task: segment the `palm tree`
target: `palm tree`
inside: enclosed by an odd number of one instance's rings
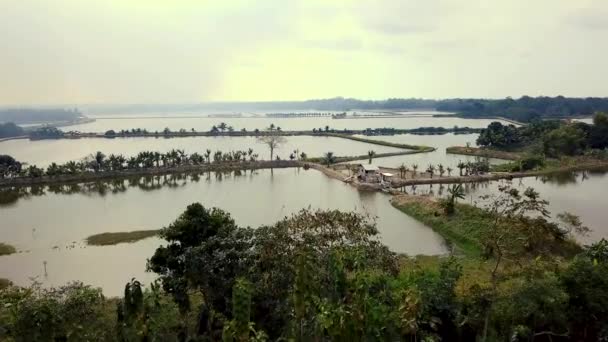
[[[305,152],[301,152],[300,155],[300,160],[306,160],[307,158],[307,154]]]
[[[451,167],[447,167],[446,170],[448,174],[448,177],[450,177],[453,170]]]
[[[210,164],[211,162],[211,155],[212,151],[209,149],[207,149],[204,155],[207,160],[207,163]],[[251,148],[250,150],[252,151]]]
[[[417,172],[418,166],[418,164],[414,164],[413,163],[412,168],[414,172],[413,177],[415,178]]]
[[[227,128],[227,124],[223,122],[222,122],[216,127],[222,132],[224,132]]]
[[[324,154],[324,156],[323,160],[325,164],[329,167],[331,164],[335,163],[336,159],[336,158],[333,153],[334,152],[328,152]]]
[[[438,170],[441,178],[442,177],[443,177],[444,172],[445,174],[445,169],[443,165],[444,164],[439,164],[438,166]]]
[[[433,174],[435,170],[435,166],[431,164],[430,163],[426,170],[427,173],[429,173],[431,179],[433,178]]]
[[[276,126],[272,123],[271,123],[268,129],[270,131],[274,131],[275,127]]]
[[[369,150],[368,153],[369,160],[369,164],[373,163],[372,162],[373,157],[376,155],[376,152],[372,150]]]
[[[103,168],[106,156],[102,152],[98,151],[93,155],[92,154],[93,160],[93,165],[92,165],[95,172],[97,172],[101,170]]]
[[[456,200],[465,198],[464,188],[463,190],[462,184],[458,184],[453,186],[448,189],[448,196],[445,200],[441,202],[446,214],[450,215],[454,213],[455,209]]]
[[[406,178],[405,176],[407,171],[407,167],[402,162],[401,166],[398,167],[400,168],[398,168],[400,172],[400,177],[405,179]]]
[[[459,161],[457,165],[458,168],[460,172],[459,171],[460,176],[463,176],[463,168],[464,170],[466,166],[464,162],[460,161]]]

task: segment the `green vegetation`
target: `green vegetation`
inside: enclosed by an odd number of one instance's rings
[[[17,252],[16,248],[14,246],[4,243],[0,242],[0,256],[7,255],[9,255]]]
[[[24,129],[11,122],[3,123],[0,122],[0,138],[4,138],[11,137],[21,136],[25,135]]]
[[[457,99],[443,100],[438,102],[436,109],[440,111],[457,112],[461,117],[482,118],[503,117],[522,122],[530,122],[541,119],[556,118],[562,118],[574,116],[590,116],[597,112],[608,112],[608,99],[604,98],[566,98],[562,96],[552,97],[534,97],[524,96],[518,99],[507,98],[500,100],[478,99]]]
[[[394,197],[391,202],[398,209],[422,222],[437,231],[456,251],[468,256],[479,256],[489,251],[483,240],[487,238],[490,227],[496,230],[500,229],[511,233],[520,228],[525,234],[515,237],[526,241],[526,253],[548,249],[547,252],[568,255],[578,251],[578,247],[570,238],[572,233],[577,232],[585,233],[587,229],[578,222],[573,225],[571,215],[566,213],[558,216],[563,219],[561,225],[548,221],[547,202],[540,199],[538,193],[529,188],[522,193],[511,187],[499,187],[499,196],[486,196],[485,200],[489,202],[482,208],[466,204],[456,203],[456,198],[464,198],[459,184],[451,187],[448,192],[448,198],[437,201],[429,197],[404,195]],[[547,234],[542,239],[542,245],[538,242],[531,241],[541,239],[537,234]],[[531,227],[535,227],[535,232],[524,232]]]
[[[419,152],[430,152],[436,150],[433,147],[412,145],[395,143],[378,140],[352,136],[343,134],[331,133],[321,133],[319,135],[336,137],[356,141],[383,146],[393,147],[398,148],[411,150]]]
[[[38,178],[44,176],[51,176],[74,175],[86,173],[112,172],[130,170],[141,170],[157,168],[166,168],[184,166],[193,166],[209,164],[241,163],[257,161],[258,155],[253,150],[224,152],[218,151],[212,154],[211,150],[206,150],[205,154],[194,153],[189,155],[182,150],[174,149],[166,153],[162,153],[150,151],[143,151],[134,156],[127,158],[120,154],[110,154],[109,156],[99,151],[79,161],[70,161],[64,164],[51,163],[45,170],[32,165],[24,169],[21,163],[9,156],[0,155],[0,178],[27,177]]]
[[[151,237],[156,236],[159,232],[159,230],[139,230],[141,231],[121,232],[111,232],[92,235],[85,239],[88,245],[100,246],[113,245],[124,243],[131,243],[135,242]]]
[[[606,135],[608,131],[608,115],[603,113],[597,113],[594,118],[594,125],[578,122],[571,123],[556,121],[535,121],[526,126],[518,127],[511,125],[505,126],[498,122],[494,122],[481,132],[476,143],[481,146],[502,149],[510,149],[525,150],[535,154],[543,154],[549,157],[574,156],[582,154],[585,150],[596,149],[602,150],[608,148],[608,139]]]
[[[22,163],[19,162],[12,157],[8,155],[0,155],[0,178],[14,177],[22,173]]]
[[[34,139],[56,139],[64,137],[64,132],[57,128],[52,126],[44,126],[30,132],[30,137]]]
[[[0,278],[0,290],[2,290],[9,287],[10,286],[14,285],[13,284],[11,281],[5,278]]]
[[[427,203],[417,198],[395,203],[420,212],[420,217],[437,217],[445,233],[453,231],[453,242],[467,257],[399,257],[379,242],[375,225],[362,215],[335,211],[303,211],[276,223],[255,229],[239,227],[228,213],[216,208],[208,209],[193,203],[169,226],[161,230],[160,235],[166,241],[149,260],[148,268],[161,278],[147,287],[134,279],[127,281],[122,299],[105,299],[99,290],[77,283],[54,289],[8,287],[0,291],[0,317],[2,338],[17,341],[49,340],[146,341],[346,341],[388,340],[393,341],[512,341],[545,340],[548,335],[563,341],[603,340],[608,328],[608,242],[602,241],[586,248],[580,248],[569,240],[568,235],[582,227],[576,217],[566,214],[562,218],[569,225],[557,226],[529,215],[535,212],[544,217],[546,203],[530,190],[520,194],[506,188],[483,209],[456,204],[453,215],[445,215],[437,203]],[[467,220],[468,226],[459,222],[456,218]]]

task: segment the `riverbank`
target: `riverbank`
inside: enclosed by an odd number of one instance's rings
[[[608,161],[603,161],[597,160],[568,165],[546,169],[533,171],[519,172],[497,172],[485,174],[465,176],[442,177],[436,176],[433,178],[428,177],[426,178],[406,179],[396,178],[391,181],[392,186],[396,188],[409,185],[434,184],[444,184],[471,183],[493,181],[504,179],[511,180],[509,179],[531,177],[569,172],[580,171],[608,170]]]
[[[482,247],[477,239],[483,224],[489,224],[482,219],[481,209],[467,205],[457,203],[454,215],[450,216],[445,215],[437,200],[429,196],[418,196],[401,194],[391,197],[390,204],[407,215],[421,222],[436,231],[446,242],[453,254],[459,254],[471,257],[479,257],[482,252]]]
[[[467,204],[455,202],[455,212],[450,215],[446,214],[438,199],[425,195],[416,195],[401,194],[393,196],[390,202],[397,209],[430,227],[444,238],[446,242],[451,248],[453,253],[463,255],[470,258],[477,258],[483,256],[485,250],[482,242],[488,231],[495,224],[494,217],[481,208]],[[544,248],[553,255],[557,256],[570,257],[580,252],[581,246],[571,238],[558,238],[546,232],[546,236],[541,237],[544,241]],[[506,221],[501,224],[510,227],[514,222]]]
[[[157,229],[158,230],[145,230],[126,232],[114,232],[102,233],[89,236],[85,240],[87,245],[94,246],[103,246],[116,245],[122,243],[132,243],[148,238],[156,236],[161,231]]]
[[[492,158],[508,160],[519,160],[522,156],[520,153],[503,151],[492,149],[480,148],[476,147],[456,146],[452,146],[447,148],[446,149],[446,153],[452,154],[456,154],[474,156],[485,158]]]

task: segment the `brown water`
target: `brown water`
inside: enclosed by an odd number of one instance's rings
[[[553,216],[566,211],[579,216],[584,224],[593,230],[588,236],[579,236],[578,240],[584,243],[591,243],[608,237],[608,211],[606,207],[606,189],[608,189],[608,172],[576,172],[574,173],[567,173],[551,176],[520,178],[512,181],[504,180],[491,182],[464,184],[467,194],[465,202],[481,206],[486,202],[479,198],[484,195],[498,193],[498,185],[511,185],[521,190],[531,187],[540,193],[541,198],[549,201],[548,208]],[[405,188],[407,192],[421,194],[429,193],[442,197],[446,196],[448,185],[440,186],[419,185],[414,187],[409,186]]]
[[[125,282],[134,277],[147,282],[153,279],[153,275],[144,273],[146,260],[161,242],[154,238],[135,243],[106,247],[88,247],[81,242],[88,236],[99,233],[161,228],[174,220],[190,203],[199,202],[206,206],[217,206],[231,213],[239,225],[255,227],[274,222],[303,208],[315,208],[353,210],[377,217],[381,240],[394,251],[412,254],[441,254],[447,252],[441,238],[430,229],[392,207],[386,194],[374,192],[359,192],[350,186],[329,178],[315,170],[289,169],[249,171],[240,175],[211,173],[201,175],[161,176],[77,186],[48,187],[29,189],[18,194],[5,190],[0,193],[1,240],[14,245],[23,253],[0,257],[0,277],[8,278],[20,285],[26,285],[35,279],[47,285],[60,285],[72,280],[78,280],[103,288],[107,295],[119,295]],[[45,260],[47,271],[45,276],[44,269]]]

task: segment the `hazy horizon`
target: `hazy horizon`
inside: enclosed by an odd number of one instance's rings
[[[0,42],[3,47],[3,57],[0,61],[0,106],[42,106],[231,103],[278,102],[333,98],[337,95],[364,100],[379,100],[389,98],[498,98],[528,96],[604,97],[608,95],[606,61],[608,26],[608,2],[599,0],[558,0],[481,2],[460,0],[398,1],[345,0],[243,1],[220,2],[200,0],[92,0],[75,2],[71,0],[22,0],[0,2]]]

